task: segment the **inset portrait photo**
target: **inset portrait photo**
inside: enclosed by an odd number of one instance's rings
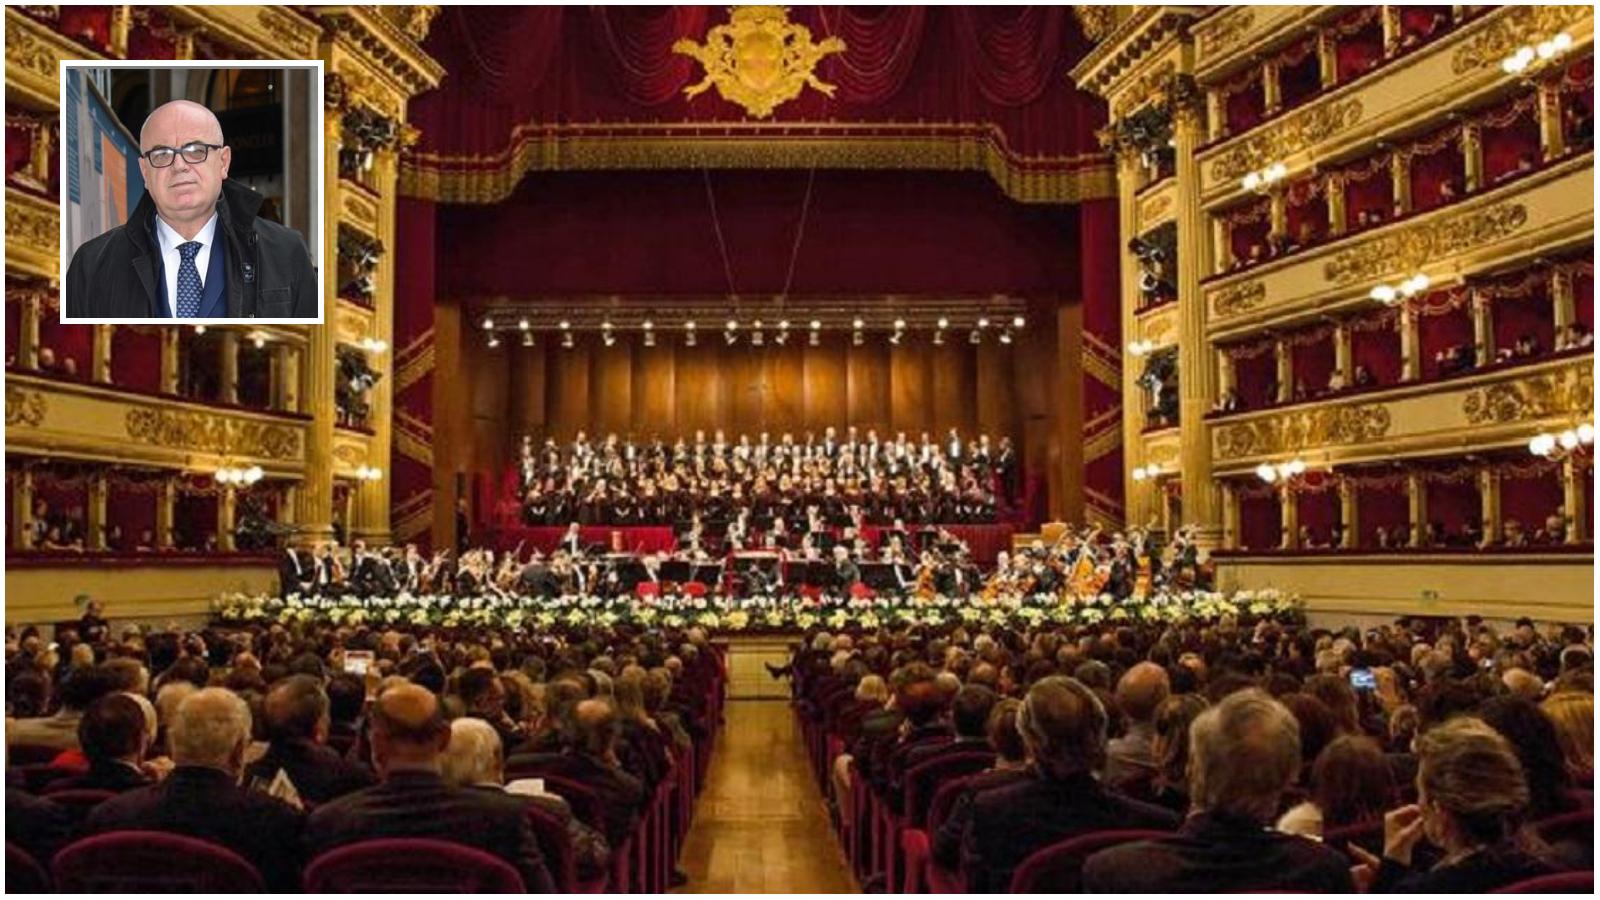
[[[313,60],[162,62],[126,61],[61,62],[62,257],[62,323],[158,323],[209,324],[242,321],[307,324],[323,322],[321,241],[323,193],[322,62]]]

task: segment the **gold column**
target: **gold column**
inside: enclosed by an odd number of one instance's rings
[[[1280,485],[1280,525],[1281,529],[1280,548],[1285,549],[1300,549],[1298,515],[1298,493],[1292,487],[1290,482],[1286,481]]]
[[[111,13],[109,39],[111,54],[112,58],[121,58],[126,57],[128,52],[129,36],[132,25],[132,6],[112,6]]]
[[[322,301],[329,325],[307,328],[308,338],[299,370],[302,411],[313,416],[307,432],[307,466],[303,481],[295,493],[295,519],[299,527],[295,537],[297,544],[312,545],[332,538],[334,406],[336,369],[334,329],[331,324],[337,302],[335,278],[327,278]],[[323,178],[325,183],[323,242],[323,265],[331,267],[337,259],[336,229],[337,215],[331,211],[339,209],[338,192],[341,188],[338,163],[342,132],[338,109],[325,109],[324,134],[325,156]]]
[[[236,404],[238,400],[238,364],[240,348],[239,333],[232,329],[225,329],[220,333],[219,348],[219,370],[220,398],[223,403]]]
[[[1213,88],[1206,91],[1205,97],[1208,127],[1208,141],[1217,141],[1226,135],[1226,118],[1224,96],[1220,90]]]
[[[1224,397],[1230,392],[1236,389],[1236,369],[1235,362],[1232,356],[1223,350],[1217,349],[1216,354],[1218,377],[1218,397]]]
[[[1199,282],[1205,267],[1205,222],[1200,203],[1200,172],[1195,153],[1202,136],[1202,111],[1195,99],[1174,104],[1174,140],[1177,163],[1176,196],[1179,256],[1178,261],[1178,318],[1180,413],[1180,468],[1184,518],[1196,528],[1197,543],[1204,551],[1217,546],[1221,526],[1218,489],[1213,477],[1209,428],[1205,418],[1215,403],[1217,375],[1206,329],[1206,310]]]
[[[40,340],[40,324],[42,297],[38,291],[29,291],[23,296],[20,314],[18,352],[18,362],[23,369],[38,370],[38,352]]]
[[[54,170],[55,160],[54,146],[57,127],[55,120],[42,120],[37,122],[31,145],[30,164],[30,173],[39,184],[47,186],[50,182],[50,174]]]
[[[1326,192],[1329,232],[1330,236],[1339,236],[1344,234],[1348,226],[1348,218],[1343,178],[1335,174],[1329,174]]]
[[[1269,116],[1274,115],[1281,110],[1281,97],[1280,72],[1278,64],[1274,61],[1269,60],[1262,66],[1262,84],[1264,107],[1264,115]]]
[[[1386,59],[1391,57],[1399,50],[1400,26],[1400,7],[1391,5],[1383,5],[1380,14],[1384,47],[1384,55]]]
[[[1409,213],[1412,209],[1409,158],[1403,153],[1396,151],[1390,157],[1391,178],[1393,190],[1392,195],[1394,208],[1385,219],[1392,219]]]
[[[276,512],[276,520],[279,525],[292,526],[295,521],[294,516],[296,487],[291,483],[282,483],[279,488],[280,494]]]
[[[1233,265],[1233,259],[1228,225],[1220,217],[1211,217],[1212,239],[1216,264],[1213,273],[1221,273],[1226,271]]]
[[[96,383],[111,383],[111,362],[113,325],[92,325],[91,380]]]
[[[1359,547],[1360,522],[1359,517],[1359,493],[1354,483],[1346,478],[1341,478],[1338,487],[1340,506],[1340,522],[1343,528],[1342,549],[1354,549]]]
[[[1481,527],[1484,541],[1489,545],[1498,544],[1502,540],[1501,481],[1499,474],[1488,465],[1479,471],[1478,484],[1480,495]]]
[[[1333,335],[1335,360],[1334,365],[1335,369],[1342,377],[1344,385],[1348,388],[1353,384],[1354,375],[1353,366],[1353,352],[1351,331],[1345,322],[1341,321],[1335,328]]]
[[[1481,130],[1476,124],[1467,124],[1462,129],[1460,139],[1461,151],[1463,156],[1465,173],[1464,182],[1465,193],[1469,194],[1480,190],[1483,185],[1483,164]]]
[[[274,356],[277,366],[277,382],[279,394],[279,409],[289,412],[301,412],[301,397],[299,392],[300,378],[299,372],[302,353],[300,349],[286,344],[279,344],[274,350]]]
[[[1560,157],[1566,152],[1565,139],[1562,120],[1562,99],[1558,83],[1554,79],[1541,81],[1538,87],[1538,115],[1543,159],[1547,161]]]
[[[390,543],[390,474],[392,435],[394,268],[392,256],[387,254],[378,264],[374,299],[373,334],[387,348],[383,354],[368,353],[369,365],[386,373],[368,394],[372,412],[369,423],[373,433],[368,443],[369,453],[367,464],[381,470],[381,478],[359,482],[355,487],[354,518],[346,520],[352,536],[365,538],[372,545]],[[373,173],[381,196],[377,238],[385,248],[395,248],[395,215],[399,156],[392,148],[377,152]]]
[[[1570,544],[1580,544],[1588,538],[1588,513],[1583,471],[1575,457],[1570,456],[1562,463],[1562,472],[1565,512],[1567,522],[1565,543]]]
[[[174,534],[177,493],[177,476],[168,476],[162,483],[157,496],[155,546],[157,550],[170,550],[174,547],[175,533]]]
[[[1287,204],[1286,191],[1280,187],[1275,187],[1269,194],[1269,228],[1270,234],[1281,238],[1287,236]]]
[[[1400,330],[1402,361],[1401,381],[1417,381],[1421,376],[1420,326],[1417,312],[1407,303],[1402,307],[1397,320],[1397,326]]]
[[[1152,518],[1154,489],[1149,483],[1132,480],[1132,470],[1144,464],[1141,435],[1144,419],[1142,390],[1137,383],[1139,370],[1135,359],[1124,353],[1122,370],[1124,478],[1125,516],[1128,522],[1146,522]],[[1136,227],[1135,193],[1139,167],[1138,155],[1131,150],[1124,148],[1117,151],[1120,234],[1134,235]],[[1138,307],[1138,270],[1136,258],[1123,240],[1120,254],[1121,274],[1121,307],[1122,335],[1130,340],[1138,333],[1135,311]]]
[[[88,482],[86,512],[86,549],[92,551],[102,551],[107,549],[107,512],[109,489],[107,477],[103,470],[91,475]]]
[[[1416,548],[1425,546],[1428,524],[1428,518],[1426,481],[1420,472],[1410,472],[1408,476],[1407,486],[1409,503],[1410,547]]]
[[[1574,285],[1571,271],[1561,268],[1554,268],[1551,274],[1551,295],[1553,308],[1552,313],[1554,326],[1558,337],[1563,329],[1573,324],[1576,315]]]
[[[161,342],[160,353],[160,390],[167,394],[174,394],[178,392],[179,377],[180,326],[159,328]]]
[[[14,544],[18,550],[31,550],[35,546],[32,526],[35,497],[33,471],[30,466],[23,466],[14,482],[11,506],[14,534]]]
[[[1292,357],[1292,350],[1286,340],[1280,338],[1275,341],[1274,348],[1276,368],[1277,390],[1276,403],[1287,403],[1293,401],[1293,383],[1294,379]]]
[[[1240,540],[1240,500],[1234,483],[1230,480],[1223,480],[1219,484],[1223,523],[1222,543],[1223,549],[1234,550],[1238,549]]]
[[[236,548],[234,535],[237,504],[237,489],[230,485],[224,487],[218,497],[216,527],[217,545],[220,552],[233,552]]]
[[[1474,289],[1469,298],[1473,327],[1476,365],[1482,367],[1492,363],[1496,352],[1492,322],[1492,312],[1489,300]]]
[[[1317,40],[1317,50],[1319,61],[1319,73],[1321,87],[1325,90],[1334,86],[1337,82],[1337,46],[1335,37],[1333,32],[1329,30],[1318,31]]]

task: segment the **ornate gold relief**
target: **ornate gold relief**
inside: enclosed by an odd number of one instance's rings
[[[769,117],[778,106],[798,96],[808,85],[831,97],[836,87],[821,81],[814,72],[819,61],[828,55],[845,51],[845,43],[837,37],[829,37],[818,43],[813,41],[809,28],[788,20],[786,7],[757,5],[732,8],[729,23],[710,28],[702,45],[685,38],[675,42],[672,51],[698,59],[707,73],[701,81],[684,89],[685,97],[691,99],[714,86],[724,99],[743,107],[757,119]]]
[[[1250,280],[1227,286],[1211,294],[1211,305],[1214,314],[1219,317],[1229,317],[1247,312],[1259,306],[1265,300],[1266,292],[1264,283],[1258,280]]]
[[[340,191],[341,200],[346,216],[369,233],[377,230],[378,212],[376,204],[370,199],[352,191]]]
[[[164,447],[221,454],[285,460],[300,456],[300,429],[289,426],[227,417],[206,412],[152,409],[129,409],[125,419],[126,434],[132,440]]]
[[[378,7],[379,12],[387,18],[413,41],[420,45],[426,38],[431,28],[433,21],[441,11],[441,7],[437,5],[401,5]]]
[[[1255,25],[1255,13],[1251,7],[1240,7],[1207,23],[1207,27],[1199,34],[1200,51],[1204,57],[1208,58],[1222,54],[1232,48]]]
[[[1499,67],[1503,60],[1532,39],[1553,35],[1594,16],[1593,6],[1587,5],[1538,5],[1513,7],[1462,44],[1452,55],[1453,74],[1461,75],[1486,67]]]
[[[8,427],[16,425],[31,427],[37,427],[43,422],[47,409],[47,403],[42,393],[25,389],[12,385],[7,385],[5,395],[5,420]]]
[[[1594,407],[1594,384],[1592,363],[1487,386],[1468,393],[1463,401],[1463,412],[1469,424],[1500,424],[1562,416],[1591,414]]]
[[[1404,228],[1344,250],[1325,264],[1324,278],[1335,284],[1369,280],[1395,272],[1411,270],[1430,260],[1437,260],[1505,237],[1517,231],[1527,222],[1528,214],[1523,204],[1503,203],[1486,209],[1482,208]]]
[[[60,273],[59,232],[60,225],[59,206],[50,201],[13,188],[5,190],[6,263],[7,269],[51,279],[58,278]]]
[[[261,6],[259,10],[258,21],[263,30],[277,43],[308,58],[315,55],[316,47],[321,31],[315,24],[275,6]]]
[[[1163,98],[1177,74],[1176,65],[1169,60],[1155,67],[1132,83],[1118,98],[1112,117],[1118,119],[1147,105]]]
[[[1321,447],[1359,444],[1380,438],[1388,433],[1392,423],[1389,409],[1381,404],[1354,404],[1330,407],[1318,406],[1295,410],[1242,423],[1223,425],[1216,430],[1215,445],[1218,459],[1234,459],[1242,457],[1277,454]]]
[[[1311,107],[1303,112],[1291,115],[1279,124],[1269,126],[1232,146],[1212,163],[1211,174],[1213,180],[1223,182],[1233,180],[1269,162],[1278,161],[1323,141],[1337,133],[1358,123],[1363,115],[1363,107],[1358,97]]]

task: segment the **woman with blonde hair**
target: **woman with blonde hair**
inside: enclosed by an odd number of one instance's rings
[[[1461,715],[1418,736],[1418,802],[1394,810],[1386,815],[1382,860],[1352,843],[1347,850],[1361,862],[1356,871],[1357,885],[1368,884],[1372,893],[1483,893],[1553,871],[1544,847],[1524,830],[1524,816],[1531,799],[1523,769],[1509,741],[1482,720]],[[1438,862],[1426,869],[1413,865],[1415,846],[1424,838],[1443,853]]]
[[[1575,691],[1564,691],[1552,695],[1541,704],[1541,709],[1553,723],[1571,783],[1581,785],[1591,783],[1593,778],[1594,700],[1592,694]]]

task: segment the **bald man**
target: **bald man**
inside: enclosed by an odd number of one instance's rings
[[[140,132],[140,170],[146,190],[126,222],[84,243],[74,254],[67,272],[64,300],[68,316],[92,318],[316,318],[318,311],[316,277],[309,253],[299,233],[257,216],[265,198],[245,185],[227,179],[232,155],[215,114],[198,103],[176,99],[153,110]]]
[[[1125,716],[1127,725],[1124,734],[1108,742],[1104,781],[1119,789],[1140,783],[1154,776],[1155,765],[1152,753],[1155,712],[1170,694],[1170,680],[1165,668],[1151,662],[1141,662],[1128,670],[1117,683],[1115,694],[1116,704]]]
[[[316,809],[307,821],[306,844],[312,857],[335,847],[364,840],[388,838],[428,838],[449,841],[487,851],[517,868],[529,893],[552,893],[554,886],[527,817],[523,801],[510,795],[449,785],[442,776],[442,756],[452,736],[438,697],[420,685],[405,683],[381,691],[372,709],[371,736],[373,762],[383,781],[379,784],[341,797]]]

